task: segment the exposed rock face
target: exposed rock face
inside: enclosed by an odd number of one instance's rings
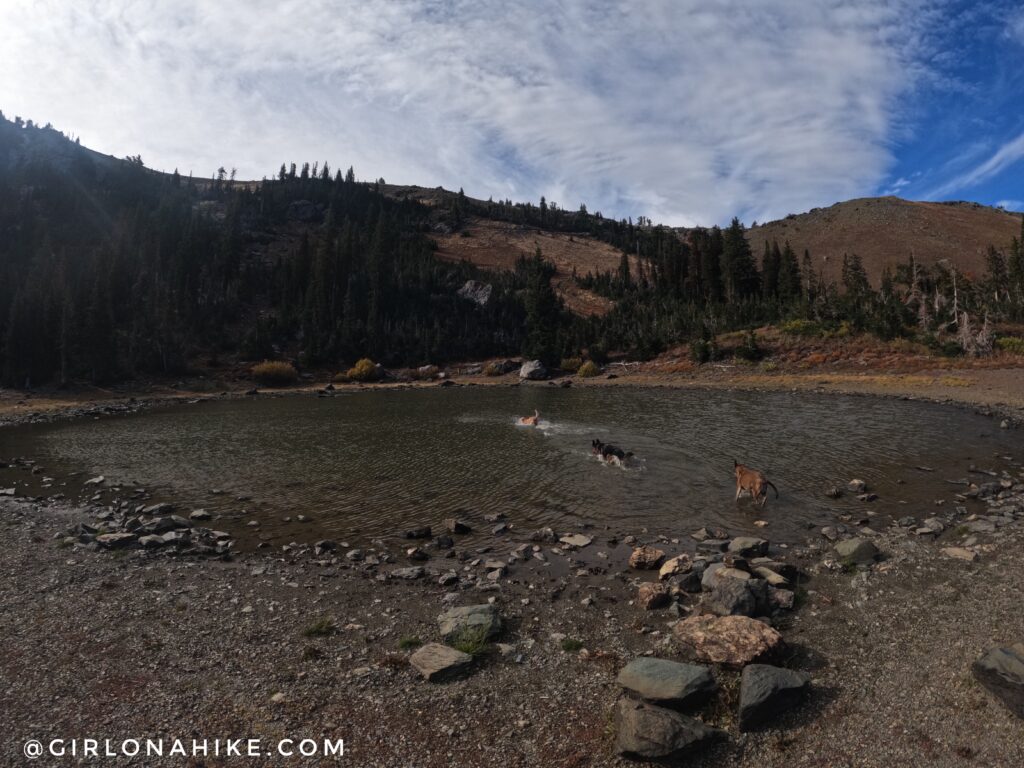
[[[698,720],[680,714],[676,712],[636,701],[628,698],[618,700],[615,709],[614,716],[616,735],[616,751],[626,757],[653,760],[675,758],[694,748],[727,737],[724,732],[707,726]]]
[[[749,730],[765,723],[782,712],[791,708],[804,698],[810,685],[810,677],[804,673],[763,664],[752,664],[744,668],[741,678],[739,716],[739,725],[741,730]]]
[[[489,639],[497,636],[501,632],[502,622],[495,606],[490,604],[481,604],[469,606],[452,608],[440,615],[438,619],[440,634],[446,642],[455,641],[467,634],[482,633],[484,637]]]
[[[665,557],[665,552],[650,546],[642,546],[634,549],[629,559],[629,567],[641,570],[650,570],[658,567]]]
[[[868,540],[860,538],[852,538],[840,541],[835,546],[836,553],[844,563],[853,564],[868,564],[873,563],[879,554],[877,547]]]
[[[976,679],[1018,717],[1024,719],[1024,643],[1018,643],[1010,647],[992,648],[972,665],[972,671]]]
[[[616,683],[649,703],[672,707],[682,707],[698,705],[708,698],[718,687],[710,670],[704,667],[651,657],[639,657],[629,662],[619,673]]]
[[[459,297],[472,302],[482,307],[489,302],[493,289],[492,285],[483,283],[476,280],[469,280],[456,292]]]
[[[455,678],[467,671],[473,660],[471,656],[456,649],[437,643],[429,643],[416,651],[409,659],[409,663],[429,682],[441,682]]]
[[[642,583],[638,589],[638,595],[637,600],[640,606],[646,610],[652,610],[665,607],[669,604],[671,598],[668,590],[666,586],[660,583]]]
[[[521,367],[519,373],[519,378],[529,380],[542,380],[547,378],[548,373],[546,368],[540,360],[525,361]]]
[[[739,668],[777,651],[783,644],[782,636],[775,630],[763,623],[744,616],[727,616],[721,617],[704,615],[688,618],[676,624],[673,630],[676,639],[683,649],[699,661]]]

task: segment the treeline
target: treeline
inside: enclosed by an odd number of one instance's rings
[[[989,247],[987,275],[975,280],[949,265],[923,266],[911,258],[884,272],[879,288],[873,288],[857,254],[845,255],[839,284],[827,282],[815,271],[808,251],[798,256],[788,243],[766,245],[759,259],[755,258],[740,222],[736,218],[728,228],[694,229],[684,241],[671,230],[655,227],[644,232],[647,249],[632,271],[625,253],[617,271],[576,277],[579,284],[617,301],[613,311],[576,335],[591,338],[598,349],[628,349],[642,357],[655,355],[671,344],[711,337],[718,333],[791,320],[805,320],[824,330],[841,328],[846,332],[870,332],[882,338],[915,337],[947,353],[959,349],[969,352],[985,351],[984,335],[995,321],[1024,321],[1024,219],[1020,238],[1015,237],[1005,250]]]
[[[989,249],[987,276],[974,280],[950,267],[900,263],[873,289],[856,254],[845,258],[840,284],[827,283],[813,271],[810,254],[775,243],[754,255],[738,219],[730,227],[692,230],[685,236],[647,220],[618,220],[554,205],[470,200],[460,192],[436,207],[386,196],[379,184],[358,183],[351,167],[344,173],[325,164],[283,164],[273,179],[240,184],[222,167],[209,180],[152,172],[138,156],[119,161],[93,153],[48,127],[0,119],[0,379],[17,386],[82,379],[99,382],[151,373],[180,374],[195,361],[292,359],[300,366],[345,366],[364,356],[394,367],[523,354],[553,362],[585,353],[599,361],[615,350],[646,359],[679,342],[711,338],[718,333],[781,321],[808,321],[819,327],[869,331],[885,338],[915,335],[947,351],[953,341],[968,352],[983,348],[988,321],[1024,320],[1024,232],[1003,250]],[[602,318],[581,318],[568,314],[550,284],[554,269],[539,252],[522,258],[514,271],[498,274],[436,259],[431,234],[439,227],[458,229],[471,216],[484,216],[549,230],[590,235],[621,249],[619,269],[574,278],[583,286],[614,300],[614,309]],[[471,278],[492,286],[483,306],[458,294]]]
[[[295,356],[299,365],[335,365],[367,355],[392,366],[520,353],[527,341],[527,311],[537,296],[551,298],[550,285],[536,278],[539,265],[525,261],[514,274],[480,276],[471,266],[437,261],[429,236],[428,208],[413,202],[393,200],[348,175],[309,165],[258,185],[233,184],[222,169],[211,182],[150,172],[139,158],[104,163],[69,141],[60,158],[36,151],[40,139],[55,141],[52,129],[0,120],[0,371],[5,382],[20,386],[75,379],[105,381],[147,373],[173,374],[186,371],[192,358]],[[457,291],[472,278],[483,278],[494,287],[484,307],[460,297]]]

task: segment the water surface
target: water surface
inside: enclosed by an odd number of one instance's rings
[[[719,525],[735,533],[760,531],[776,541],[801,537],[808,527],[836,522],[836,513],[871,511],[880,517],[931,514],[937,499],[950,499],[959,488],[944,481],[967,477],[969,465],[998,469],[1019,444],[990,419],[932,404],[857,397],[665,389],[517,387],[450,388],[346,392],[327,398],[297,397],[202,402],[125,416],[0,431],[0,456],[31,456],[53,474],[74,469],[107,476],[106,486],[134,484],[225,516],[217,527],[240,527],[251,518],[261,520],[260,535],[283,540],[330,537],[358,541],[455,516],[467,518],[478,531],[490,531],[484,515],[503,513],[520,532],[550,525],[561,533],[586,524],[620,533],[652,532],[681,537],[702,525]],[[733,501],[732,459],[764,469],[782,493],[762,510]],[[590,455],[590,440],[596,437],[637,454],[630,469],[605,466]],[[855,477],[865,479],[880,498],[872,503],[825,497],[824,490]],[[541,429],[517,427],[516,416],[541,410]],[[306,525],[286,524],[282,518],[303,514],[313,519]],[[757,518],[769,521],[767,530],[753,526]]]

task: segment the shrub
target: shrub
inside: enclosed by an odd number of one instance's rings
[[[590,345],[587,351],[589,359],[593,361],[596,365],[601,366],[606,365],[609,360],[609,353],[605,344],[601,342]]]
[[[821,336],[823,330],[821,326],[816,322],[804,319],[795,319],[783,323],[780,329],[783,333],[797,336],[812,337]]]
[[[583,642],[577,639],[569,638],[564,638],[561,642],[561,647],[564,652],[576,652],[583,648],[584,646]]]
[[[578,371],[584,363],[580,357],[570,357],[562,359],[559,367],[564,371],[572,373],[578,372]]]
[[[719,350],[717,344],[714,340],[700,339],[692,342],[690,346],[690,356],[693,361],[699,364],[702,364],[716,360],[719,356]]]
[[[379,377],[378,371],[375,363],[370,358],[362,358],[356,362],[354,366],[347,371],[347,377],[353,381],[366,382],[376,381]]]
[[[400,639],[399,644],[399,648],[402,650],[408,650],[419,647],[423,643],[418,636],[407,636]]]
[[[332,619],[325,617],[315,621],[304,629],[303,634],[307,637],[325,637],[333,634],[335,630],[335,625]]]
[[[745,338],[743,343],[736,349],[735,354],[740,359],[753,362],[761,360],[764,356],[764,352],[759,346],[756,335],[752,329]]]
[[[485,376],[494,377],[504,375],[505,372],[504,367],[501,363],[489,362],[483,369],[483,373]]]
[[[1001,337],[995,340],[995,346],[998,350],[1012,354],[1020,355],[1024,355],[1024,338],[1016,337]]]
[[[484,626],[465,628],[452,644],[455,649],[472,656],[478,656],[485,652],[488,646],[488,627]]]
[[[581,365],[577,371],[577,375],[584,378],[598,376],[601,372],[600,367],[592,361],[587,361]]]
[[[351,381],[347,373],[338,373],[332,377],[333,383],[338,384],[350,383]]]
[[[295,383],[298,378],[298,373],[294,366],[289,363],[281,361],[265,361],[252,368],[251,372],[253,376],[259,383],[270,386],[284,386]]]

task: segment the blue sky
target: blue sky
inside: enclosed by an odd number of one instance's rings
[[[241,179],[274,174],[281,162],[326,161],[333,167],[355,166],[358,177],[464,189],[473,196],[551,201],[616,216],[639,215],[676,225],[724,223],[733,215],[759,222],[861,195],[894,194],[913,199],[967,199],[1024,210],[1024,4],[1002,0],[648,0],[644,3],[570,0],[157,0],[5,0],[0,5],[0,110],[53,124],[95,149],[117,155],[140,154],[149,166],[209,176],[218,166],[235,167]]]

